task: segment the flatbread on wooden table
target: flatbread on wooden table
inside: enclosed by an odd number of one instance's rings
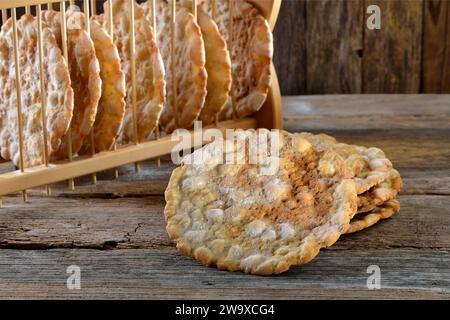
[[[220,116],[221,121],[234,118],[234,109],[238,119],[252,114],[258,111],[262,106],[266,99],[272,81],[271,66],[273,55],[273,37],[269,24],[256,8],[251,4],[243,0],[237,0],[233,1],[233,33],[230,38],[230,9],[228,0],[216,0],[216,21],[222,35],[229,45],[231,52],[232,74],[233,81],[232,88],[232,94],[234,98],[234,108],[232,99],[223,107]],[[200,0],[201,5],[211,16],[212,12],[212,0]]]
[[[400,204],[397,200],[393,199],[386,202],[376,207],[371,211],[363,214],[359,214],[352,219],[350,224],[348,228],[345,232],[346,234],[358,232],[364,229],[371,227],[377,223],[381,220],[387,219],[391,217],[400,210]]]
[[[97,113],[94,125],[94,141],[95,151],[98,152],[110,150],[117,138],[124,117],[125,109],[126,86],[125,85],[125,75],[122,70],[120,56],[112,38],[99,22],[91,17],[90,24],[91,37],[94,44],[97,58],[99,62],[100,70],[100,76],[102,80],[102,94],[98,106]],[[78,25],[82,28],[85,28],[85,16],[83,12],[69,10],[67,13],[68,17],[68,25]],[[85,142],[79,153],[81,154],[91,153],[91,139],[85,139]]]
[[[165,132],[170,133],[179,128],[183,128],[190,129],[195,121],[198,117],[204,105],[207,93],[207,79],[205,50],[205,46],[201,30],[190,11],[183,7],[177,5],[176,24],[175,32],[176,36],[175,58],[176,80],[177,85],[176,106],[173,104],[174,92],[172,83],[171,38],[171,4],[165,0],[156,1],[156,26],[157,42],[161,52],[166,70],[167,93],[167,97],[165,105],[161,115],[160,124],[162,128]],[[142,4],[147,16],[150,21],[152,20],[152,3],[148,1]]]
[[[43,163],[44,144],[41,115],[41,99],[37,25],[37,19],[30,15],[25,14],[18,20],[17,25],[19,48],[22,95],[22,112],[24,151],[24,163],[26,167],[38,165]],[[48,153],[51,157],[59,150],[62,138],[68,130],[72,117],[74,97],[69,74],[68,66],[63,56],[53,33],[47,26],[43,25],[42,33],[43,45],[44,70],[46,87],[46,125],[48,132]],[[19,161],[18,122],[16,92],[16,80],[13,39],[12,21],[10,18],[3,26],[0,35],[0,152],[3,159],[10,160],[18,167]]]
[[[160,51],[157,46],[155,40],[155,36],[150,22],[146,17],[142,7],[135,3],[135,20],[136,70],[137,98],[136,113],[138,132],[138,141],[141,142],[147,140],[155,130],[165,101],[166,91],[165,73]],[[125,0],[113,0],[112,4],[114,31],[114,42],[118,49],[122,65],[122,69],[126,76],[126,86],[127,90],[126,107],[126,111],[121,131],[120,142],[124,144],[135,141],[134,132],[132,97],[131,57],[130,36],[130,14],[129,1]],[[105,27],[109,24],[104,14],[101,19]],[[108,5],[105,1],[104,8],[105,13],[109,12]]]
[[[100,69],[93,42],[88,34],[84,29],[78,28],[67,28],[67,38],[68,62],[72,87],[74,91],[74,106],[73,117],[70,125],[72,141],[72,155],[77,154],[86,139],[90,133],[94,123],[97,112],[98,103],[101,96],[102,83],[100,75]],[[53,10],[47,10],[42,12],[42,16],[43,22],[47,24],[53,32],[60,48],[62,48],[61,19],[61,13]],[[69,158],[69,135],[65,135],[59,150],[51,159],[53,161],[65,159]]]
[[[350,220],[357,211],[357,194],[354,182],[343,174],[345,162],[337,158],[323,158],[325,152],[317,152],[306,139],[283,132],[276,145],[279,152],[279,164],[271,175],[261,174],[260,169],[271,163],[251,164],[247,161],[230,164],[221,164],[227,154],[234,153],[237,161],[248,158],[247,153],[265,144],[226,141],[225,147],[221,147],[223,140],[218,140],[198,150],[184,159],[184,163],[173,172],[165,194],[167,202],[165,212],[168,233],[181,251],[209,266],[216,266],[221,269],[265,275],[281,273],[288,270],[291,265],[303,264],[312,260],[322,248],[331,246],[349,226]],[[320,167],[328,167],[328,163],[339,170],[321,172]],[[251,142],[252,131],[241,132]]]

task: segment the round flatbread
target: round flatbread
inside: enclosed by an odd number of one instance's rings
[[[67,40],[68,60],[71,82],[74,92],[74,106],[73,117],[70,125],[72,144],[72,155],[77,154],[84,142],[86,137],[89,135],[94,124],[99,100],[101,96],[102,82],[100,76],[100,69],[98,60],[96,56],[94,45],[88,33],[84,30],[80,28],[67,28]],[[42,12],[42,19],[50,28],[53,32],[58,44],[62,49],[61,23],[61,13],[53,10],[47,10]],[[59,150],[52,158],[52,161],[66,159],[69,157],[69,135],[65,135]]]
[[[139,5],[135,4],[135,17],[136,71],[137,97],[136,114],[138,137],[139,142],[147,140],[156,128],[165,100],[165,75],[163,62],[158,47],[156,46],[154,34],[149,20],[146,18],[143,10]],[[123,0],[114,0],[112,4],[114,31],[114,41],[118,49],[122,65],[122,69],[126,76],[127,98],[126,110],[120,137],[120,142],[124,144],[135,141],[134,132],[132,94],[132,85],[130,39],[130,20],[129,1]],[[108,1],[104,5],[105,12],[108,12]],[[105,27],[107,24],[107,19],[102,19]]]
[[[156,26],[157,42],[163,58],[166,70],[167,92],[167,96],[166,103],[162,112],[160,122],[161,127],[165,132],[170,133],[176,129],[181,128],[190,129],[195,121],[198,117],[204,105],[207,92],[207,74],[205,66],[205,47],[201,31],[193,16],[185,7],[177,7],[176,24],[175,32],[176,36],[175,61],[177,92],[175,99],[176,105],[173,104],[174,95],[172,75],[171,46],[171,6],[166,0],[156,1]],[[149,19],[152,20],[152,9],[151,2],[142,3],[142,5]]]
[[[216,0],[216,21],[222,35],[229,45],[231,52],[232,74],[233,79],[232,92],[233,99],[229,99],[228,104],[223,107],[219,117],[222,120],[232,119],[235,110],[237,118],[241,118],[252,114],[259,110],[267,98],[268,91],[271,85],[271,65],[273,54],[273,37],[269,24],[260,13],[258,9],[244,0],[237,0],[233,1],[233,33],[230,38],[230,9],[228,0]],[[211,0],[201,0],[201,5],[205,11],[211,14],[212,10],[212,4]],[[234,99],[234,108],[232,104]]]
[[[44,144],[41,116],[41,98],[38,48],[37,19],[30,15],[23,15],[17,23],[17,29],[19,37],[19,48],[22,95],[22,114],[24,150],[24,163],[25,167],[43,164]],[[62,138],[69,127],[72,116],[74,99],[70,79],[68,67],[63,57],[52,31],[45,24],[42,29],[43,45],[44,70],[46,87],[46,125],[48,132],[48,153],[51,157],[60,147]],[[12,20],[10,19],[3,25],[0,37],[0,152],[3,159],[12,160],[15,165],[19,165],[18,119],[17,115],[16,80],[13,39]]]
[[[381,220],[387,219],[391,217],[400,210],[400,203],[396,200],[390,200],[378,206],[372,211],[365,214],[358,215],[352,219],[349,227],[345,232],[346,234],[353,233],[357,232],[370,227],[377,223]]]
[[[357,196],[354,182],[344,177],[339,169],[332,173],[319,169],[327,166],[324,152],[317,152],[307,140],[284,132],[277,137],[265,130],[259,131],[257,137],[253,130],[237,133],[237,141],[220,139],[196,151],[192,155],[185,158],[183,164],[173,172],[165,194],[167,203],[165,209],[168,233],[181,251],[205,264],[232,271],[240,270],[248,273],[265,275],[281,273],[289,269],[291,265],[307,263],[315,257],[321,248],[331,246],[347,228],[357,208]],[[332,166],[341,168],[345,165],[343,161],[333,160]],[[261,159],[254,163],[249,159]],[[223,160],[234,159],[232,163]],[[266,149],[270,145],[270,153]]]
[[[102,81],[102,94],[98,106],[97,113],[94,125],[94,141],[95,151],[98,152],[110,150],[116,140],[124,117],[125,109],[126,86],[125,85],[125,75],[122,71],[120,57],[112,38],[98,21],[91,19],[90,23],[91,37],[94,44],[97,58],[99,62],[100,70],[100,74]],[[85,29],[85,17],[84,13],[77,11],[68,11],[68,25],[79,25]],[[91,153],[91,139],[86,139],[84,144],[80,151],[80,154]]]

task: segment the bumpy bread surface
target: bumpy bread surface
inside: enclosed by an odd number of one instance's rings
[[[101,24],[91,17],[90,25],[91,33],[91,37],[94,44],[97,58],[99,62],[100,70],[100,74],[102,81],[102,94],[98,106],[97,113],[94,125],[94,141],[95,151],[98,152],[110,150],[116,139],[123,120],[126,105],[125,100],[126,94],[125,75],[122,71],[120,57],[112,38]],[[81,12],[68,10],[68,25],[73,25],[78,24],[85,29],[85,15]],[[91,139],[86,139],[84,144],[80,151],[81,154],[91,153]]]
[[[74,105],[73,116],[70,127],[71,131],[72,147],[72,153],[77,154],[91,130],[94,123],[97,112],[98,103],[101,97],[102,83],[100,76],[100,69],[94,45],[88,33],[79,26],[72,29],[68,23],[67,37],[68,61],[72,87],[74,91]],[[47,10],[42,12],[43,21],[47,24],[53,32],[60,48],[62,48],[61,25],[61,13],[53,10]],[[52,160],[59,160],[68,158],[69,154],[69,135],[64,136],[59,150],[52,158]]]
[[[368,190],[362,194],[358,195],[358,213],[362,213],[371,211],[382,204],[397,197],[397,195],[403,186],[403,183],[400,175],[398,171],[394,169],[391,169],[388,178],[384,181]]]
[[[220,32],[229,45],[231,50],[232,74],[233,79],[232,92],[234,98],[234,109],[231,98],[220,113],[220,120],[232,119],[234,110],[235,109],[237,117],[241,118],[254,113],[260,109],[266,99],[271,83],[272,78],[271,71],[271,65],[273,54],[273,38],[270,27],[264,18],[254,6],[243,0],[237,0],[233,1],[233,33],[230,38],[230,9],[228,0],[216,0],[216,21],[219,27]],[[205,10],[211,14],[212,10],[212,4],[211,0],[202,0],[200,3]]]
[[[369,148],[341,143],[337,142],[333,137],[323,134],[316,135],[309,133],[300,133],[299,136],[307,140],[319,151],[332,150],[346,161],[346,172],[349,174],[347,178],[352,178],[355,182],[358,194],[362,194],[374,186],[386,180],[390,176],[392,168],[392,163],[386,156],[383,151],[376,147]]]
[[[24,166],[32,166],[42,164],[43,160],[44,148],[41,115],[41,99],[37,25],[37,19],[30,15],[23,15],[17,23],[21,80],[23,137],[24,145]],[[52,31],[44,24],[43,29],[43,43],[44,73],[46,85],[46,125],[48,132],[48,152],[51,157],[60,147],[61,139],[67,131],[72,117],[74,98],[67,64],[64,59]],[[12,161],[18,167],[19,161],[18,123],[17,111],[15,64],[14,60],[12,20],[10,19],[3,25],[0,37],[0,151],[3,158]]]
[[[377,223],[381,220],[388,219],[400,210],[400,204],[397,200],[393,199],[386,202],[374,208],[372,211],[365,214],[358,215],[352,219],[350,224],[348,228],[345,232],[346,234],[353,233],[357,232],[370,227]]]
[[[165,215],[167,222],[167,231],[171,239],[176,240],[178,249],[206,265],[214,265],[221,269],[232,271],[240,270],[248,273],[264,275],[277,274],[288,270],[291,265],[307,263],[315,257],[321,248],[331,246],[348,227],[351,217],[356,213],[357,197],[354,183],[349,179],[345,179],[339,170],[333,173],[322,174],[319,169],[324,152],[318,152],[305,140],[284,132],[279,142],[280,162],[273,175],[263,175],[259,170],[264,166],[255,164],[220,164],[221,159],[234,151],[238,159],[246,159],[247,151],[255,147],[254,143],[232,143],[228,141],[224,149],[220,147],[222,141],[218,140],[195,152],[192,157],[200,161],[193,164],[186,164],[188,160],[173,172],[165,194],[166,200]],[[334,159],[332,165],[339,168],[344,165],[342,159]],[[251,130],[243,133],[251,138]]]
[[[196,22],[193,15],[185,8],[178,6],[177,9],[175,35],[176,42],[175,51],[175,62],[177,90],[176,101],[176,109],[173,103],[173,98],[174,92],[172,75],[171,46],[171,7],[166,0],[156,1],[156,19],[157,31],[156,29],[158,47],[160,48],[166,70],[167,93],[167,97],[165,105],[161,115],[160,124],[162,128],[165,132],[170,133],[179,128],[184,128],[188,129],[192,127],[194,122],[198,117],[204,105],[207,93],[207,74],[205,66],[206,62],[204,40],[199,26]],[[142,4],[149,20],[152,20],[152,5],[150,0]]]
[[[138,132],[138,140],[141,141],[148,139],[156,127],[165,101],[166,93],[166,84],[164,67],[160,52],[156,44],[154,33],[149,20],[147,19],[143,10],[138,4],[135,4],[135,20],[136,68],[137,100],[136,113]],[[122,63],[122,69],[126,76],[127,98],[126,112],[121,130],[120,143],[124,143],[134,142],[134,132],[132,98],[130,39],[130,22],[129,1],[125,0],[114,0],[113,5],[114,35],[114,41],[118,49]],[[108,2],[105,2],[104,9],[108,13]],[[102,18],[105,27],[108,23],[106,18]]]

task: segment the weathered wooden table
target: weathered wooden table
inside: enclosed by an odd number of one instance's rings
[[[68,191],[63,184],[53,186],[54,195],[49,198],[43,195],[42,189],[32,190],[29,203],[23,204],[19,196],[6,197],[0,215],[0,298],[230,298],[234,299],[261,298],[293,299],[308,298],[450,298],[450,95],[407,96],[403,95],[285,97],[285,129],[292,131],[327,132],[346,142],[383,148],[404,177],[405,186],[400,196],[402,209],[396,216],[357,234],[343,236],[332,248],[323,251],[313,262],[276,277],[263,277],[227,272],[205,267],[178,252],[166,235],[163,214],[164,202],[163,193],[173,166],[164,158],[160,169],[151,161],[143,164],[141,174],[135,174],[132,166],[121,168],[120,178],[113,181],[111,172],[100,173],[98,187],[91,186],[88,178],[77,180],[76,191]],[[73,264],[81,268],[81,290],[70,290],[66,288],[67,268]],[[378,265],[381,269],[381,290],[367,289],[368,265]]]

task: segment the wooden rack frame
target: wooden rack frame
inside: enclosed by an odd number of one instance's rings
[[[51,193],[50,184],[62,181],[69,180],[69,188],[74,188],[73,178],[92,174],[92,182],[96,184],[96,172],[111,169],[115,169],[120,166],[132,163],[138,163],[145,160],[159,157],[171,153],[177,142],[171,141],[170,135],[160,139],[158,130],[156,134],[156,140],[138,143],[136,139],[134,144],[99,153],[92,152],[90,156],[73,157],[69,155],[69,160],[49,164],[47,150],[45,146],[43,165],[24,169],[23,160],[22,122],[18,116],[20,168],[16,171],[0,174],[0,196],[22,191],[23,201],[27,200],[26,189],[42,186],[46,186],[47,194]],[[66,5],[73,1],[50,0],[1,0],[0,9],[2,13],[2,20],[4,24],[7,16],[7,10],[11,10],[10,15],[13,22],[13,31],[17,88],[16,87],[17,96],[21,96],[20,79],[20,72],[17,31],[16,21],[17,23],[16,8],[24,7],[26,13],[30,13],[33,6],[38,18],[38,42],[41,85],[41,89],[45,87],[43,71],[42,46],[42,31],[40,15],[42,4],[52,8],[54,3],[59,3],[63,18],[62,25],[63,53],[67,57],[67,27],[65,18]],[[281,95],[275,69],[272,64],[272,84],[266,102],[258,112],[249,118],[216,123],[215,127],[223,131],[227,129],[244,129],[255,128],[282,129],[282,114]],[[248,0],[258,7],[273,29],[276,22],[282,0]],[[135,64],[132,60],[132,74],[133,114],[135,130],[137,130],[136,117],[136,93]],[[83,0],[85,17],[89,20],[90,12],[95,13],[96,0]],[[47,145],[47,131],[45,127],[45,95],[41,95],[42,114],[44,145]],[[205,142],[201,133],[191,131],[193,146]],[[132,53],[135,46],[134,27],[132,23],[131,30],[131,47]],[[176,8],[172,5],[172,28],[174,29]],[[105,13],[110,17],[109,31],[112,35],[112,28],[113,24],[111,12]],[[17,110],[20,115],[22,111],[21,99],[17,99]],[[193,13],[196,14],[196,6],[197,0],[193,0]],[[130,10],[130,18],[134,22],[134,10]],[[133,6],[134,0],[129,0],[131,9]],[[87,30],[89,33],[89,23],[86,23]],[[172,45],[175,40],[172,34]],[[90,4],[93,10],[88,10]],[[157,27],[154,20],[152,25]]]

